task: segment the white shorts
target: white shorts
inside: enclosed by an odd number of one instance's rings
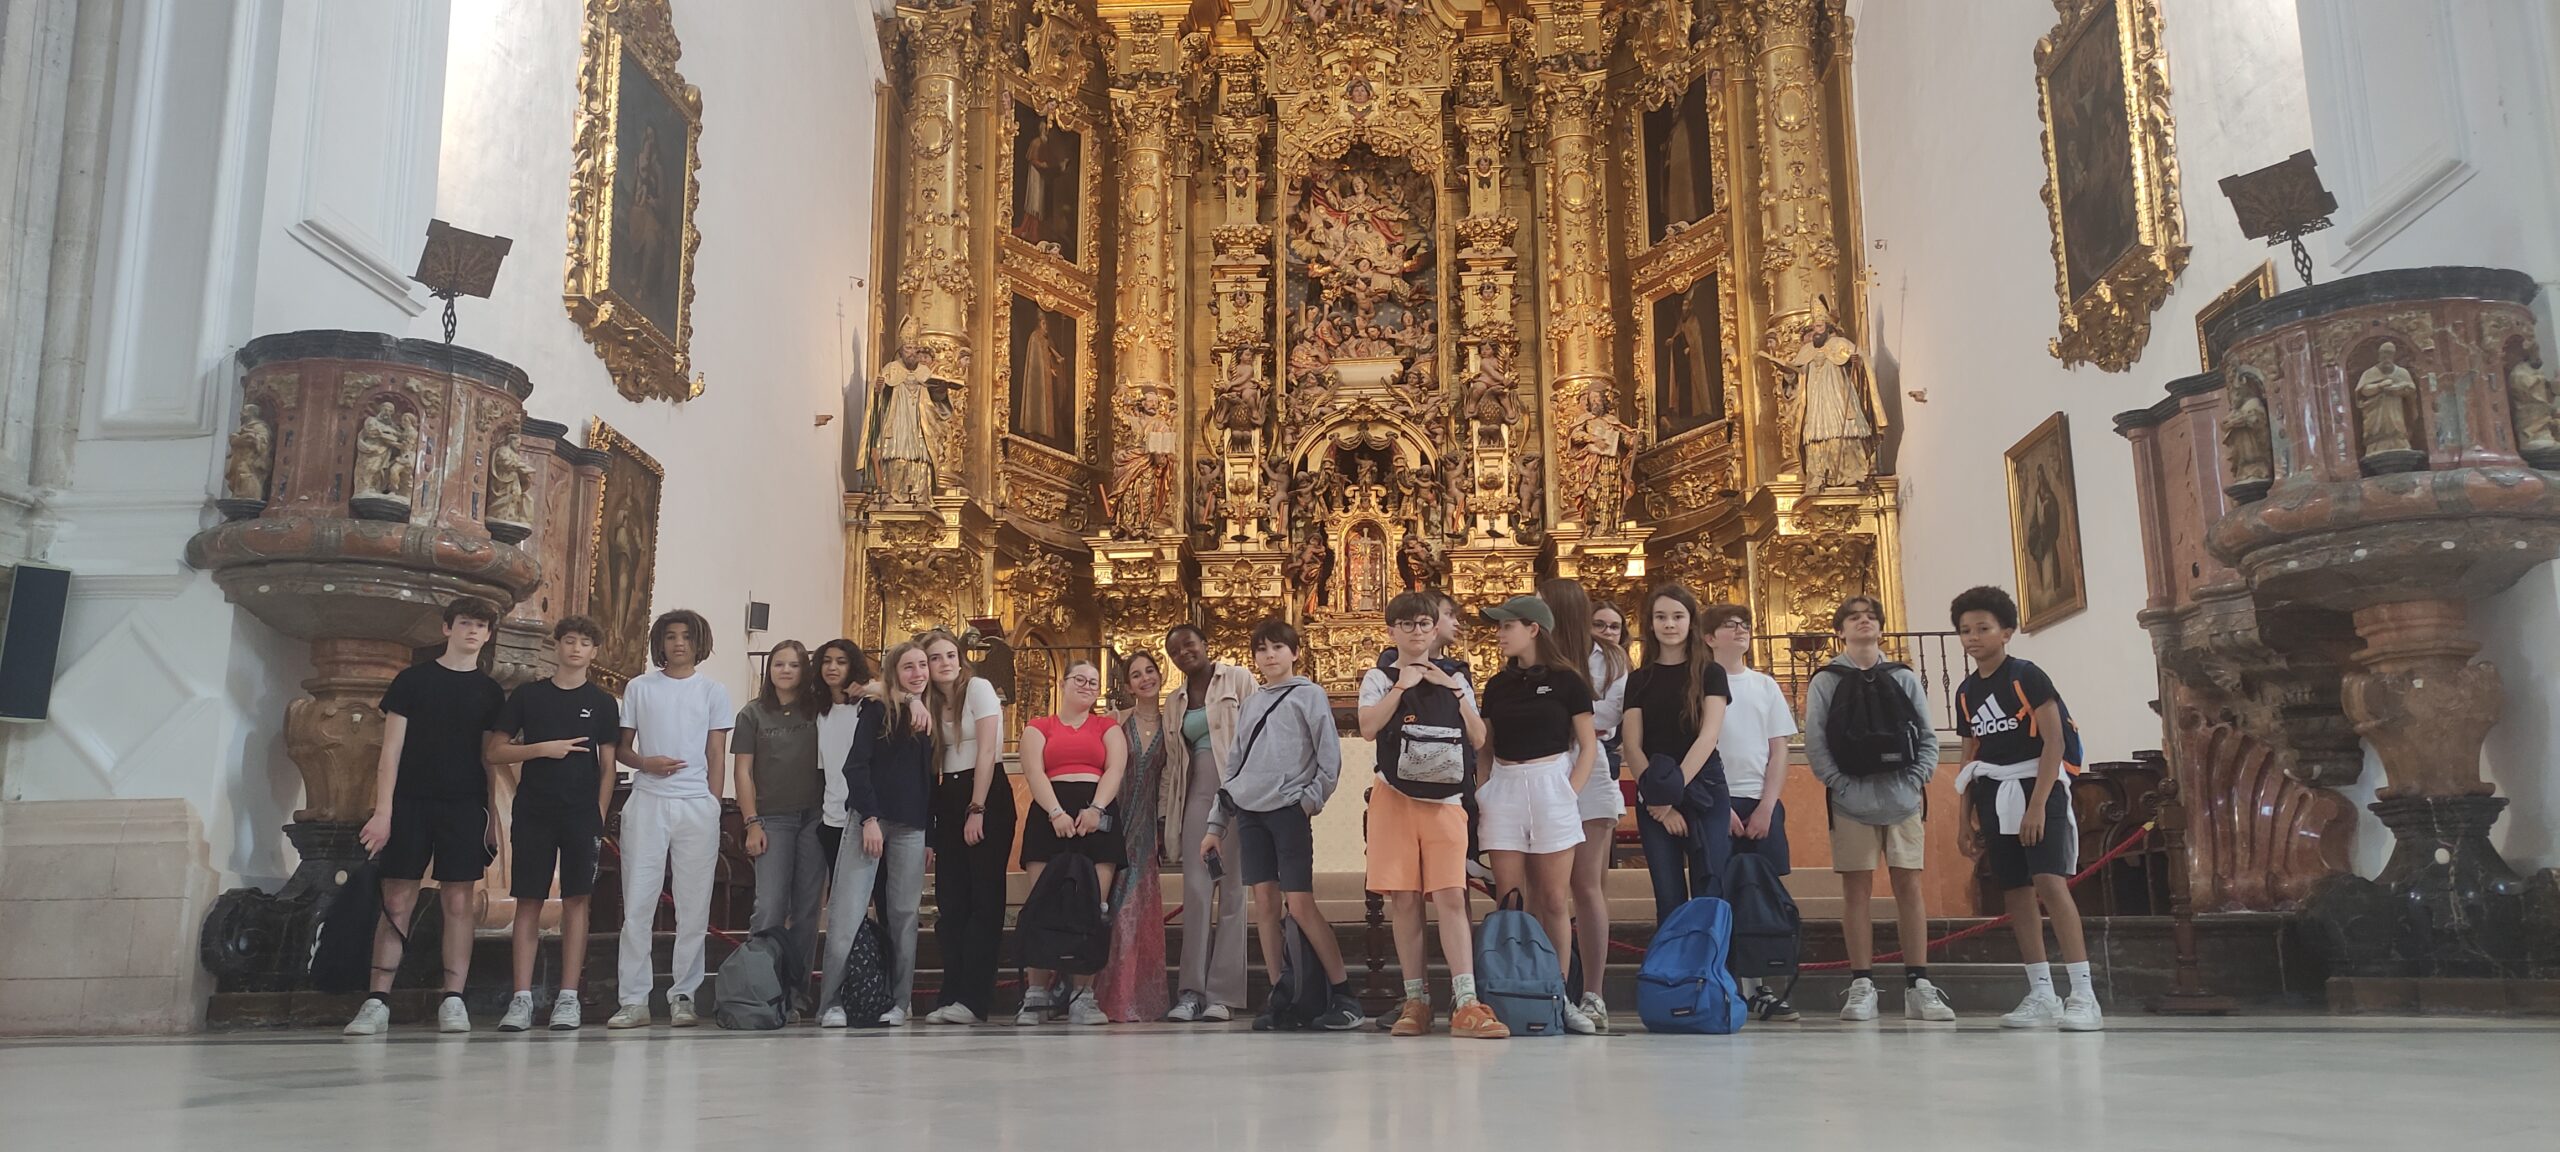
[[[1625,803],[1620,783],[1612,774],[1608,758],[1603,756],[1595,764],[1584,787],[1577,795],[1578,815],[1583,822],[1604,821],[1615,823],[1625,814]]]
[[[1488,851],[1514,851],[1544,854],[1570,849],[1584,841],[1579,802],[1570,784],[1571,755],[1561,755],[1547,759],[1520,764],[1495,764],[1489,780],[1478,790],[1479,846]]]

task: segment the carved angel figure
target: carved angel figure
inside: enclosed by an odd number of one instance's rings
[[[1515,535],[1522,543],[1533,543],[1543,540],[1543,527],[1545,515],[1542,460],[1537,454],[1520,457],[1515,467],[1513,483],[1516,496]]]
[[[1232,431],[1248,431],[1263,424],[1265,406],[1260,375],[1261,355],[1257,352],[1240,352],[1235,357],[1225,377],[1218,387],[1213,403],[1213,422],[1219,427]]]
[[[1450,535],[1461,536],[1465,533],[1469,507],[1470,469],[1458,455],[1452,454],[1441,459],[1439,482],[1445,519],[1445,529]]]
[[[1263,478],[1265,509],[1269,532],[1275,535],[1284,534],[1288,529],[1293,485],[1291,468],[1286,458],[1274,457],[1264,461]]]
[[[487,503],[488,520],[513,524],[530,524],[532,520],[532,482],[535,470],[519,451],[519,442],[516,436],[510,435],[499,440],[492,454]]]
[[[1404,535],[1398,551],[1397,561],[1399,575],[1406,591],[1416,591],[1439,586],[1445,571],[1439,552],[1422,532],[1408,530]]]
[[[225,465],[225,497],[234,500],[259,501],[266,499],[272,461],[273,431],[255,402],[244,402],[241,407],[238,425],[229,440],[229,450]]]
[[[1196,461],[1193,484],[1194,530],[1216,535],[1226,515],[1227,499],[1227,486],[1219,460],[1203,457]]]
[[[397,482],[396,459],[401,450],[403,436],[399,413],[391,401],[382,401],[361,423],[357,431],[351,481],[357,496],[385,496],[407,500],[406,489]]]
[[[1524,414],[1518,395],[1520,380],[1510,364],[1507,352],[1497,344],[1487,344],[1479,351],[1474,372],[1469,377],[1466,405],[1468,418],[1478,423],[1508,427],[1518,422]]]

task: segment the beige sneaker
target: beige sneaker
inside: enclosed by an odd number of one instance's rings
[[[691,996],[670,996],[671,1017],[670,1026],[676,1028],[687,1028],[695,1026],[699,1021]]]
[[[622,1005],[607,1021],[607,1029],[618,1030],[650,1027],[653,1023],[651,1011],[646,1003]]]

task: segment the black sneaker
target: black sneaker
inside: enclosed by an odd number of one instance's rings
[[[1326,1031],[1348,1031],[1357,1029],[1367,1021],[1357,1000],[1348,996],[1336,995],[1327,1011],[1315,1020],[1315,1026]]]
[[[1283,1030],[1275,1016],[1266,1010],[1265,1012],[1256,1016],[1251,1025],[1251,1030],[1255,1032],[1271,1032]]]
[[[1801,1018],[1800,1014],[1790,1003],[1764,988],[1755,995],[1750,1004],[1750,1014],[1760,1020],[1770,1022],[1798,1022]]]

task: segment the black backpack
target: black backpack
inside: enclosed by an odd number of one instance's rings
[[[351,994],[368,990],[377,924],[386,915],[381,898],[379,862],[369,858],[349,871],[347,880],[325,898],[318,915],[322,924],[314,935],[307,972],[313,988],[327,994]],[[394,930],[406,943],[406,926],[394,924]]]
[[[1772,980],[1795,975],[1799,966],[1801,914],[1774,865],[1744,845],[1753,842],[1737,840],[1736,849],[1726,861],[1718,882],[1732,913],[1728,965],[1734,976]]]
[[[848,1027],[863,1028],[884,1026],[880,1018],[894,1007],[894,962],[883,933],[878,924],[867,917],[858,917],[838,994],[837,1006],[845,1009]],[[859,850],[857,845],[847,845],[849,849]]]
[[[1885,660],[1864,671],[1843,663],[1826,664],[1816,675],[1835,675],[1838,680],[1830,698],[1824,729],[1832,761],[1843,773],[1854,778],[1907,772],[1918,759],[1925,722],[1894,674],[1908,670],[1904,664]]]
[[[1277,1030],[1303,1030],[1311,1027],[1330,1008],[1332,992],[1323,964],[1297,920],[1283,915],[1283,960],[1278,977],[1270,991],[1267,1008]]]
[[[1394,788],[1418,799],[1440,800],[1461,795],[1475,770],[1473,750],[1467,743],[1459,693],[1426,681],[1406,691],[1395,714],[1380,731],[1377,740],[1377,770]],[[1391,683],[1401,668],[1386,667]]]
[[[1056,971],[1062,975],[1092,975],[1100,972],[1108,961],[1111,941],[1108,924],[1102,913],[1102,896],[1097,871],[1089,858],[1077,853],[1063,853],[1050,860],[1019,911],[1016,923],[1023,967]]]

